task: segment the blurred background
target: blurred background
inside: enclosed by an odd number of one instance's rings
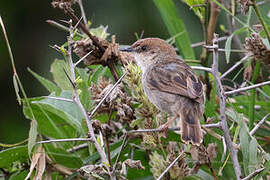
[[[62,11],[51,7],[51,1],[37,1],[33,0],[23,1],[10,0],[6,1],[2,0],[0,3],[0,13],[5,25],[15,60],[17,70],[28,96],[32,97],[49,94],[39,83],[27,70],[27,66],[39,74],[50,79],[50,65],[55,58],[62,58],[56,51],[49,47],[49,45],[62,45],[66,40],[67,33],[49,25],[44,21],[49,20],[70,20]],[[121,44],[130,44],[136,40],[134,33],[140,34],[144,31],[144,37],[159,37],[165,39],[171,38],[170,37],[157,9],[152,1],[138,0],[134,1],[130,0],[117,0],[113,1],[103,0],[83,0],[83,2],[88,20],[92,21],[92,27],[96,27],[102,24],[108,26],[108,33],[116,35],[117,42]],[[0,143],[14,143],[26,139],[28,135],[30,121],[24,117],[21,106],[17,103],[12,80],[12,71],[7,49],[4,40],[2,32],[0,34],[0,78],[1,84],[0,97],[1,95],[0,112],[1,116],[0,121]],[[180,15],[184,21],[191,39],[192,43],[202,41],[203,34],[199,19],[189,10],[188,6],[179,1],[175,1]],[[221,12],[219,19],[221,23],[224,20],[225,16]],[[196,54],[198,59],[200,53],[198,48]]]

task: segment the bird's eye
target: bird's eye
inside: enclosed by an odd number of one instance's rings
[[[141,50],[144,51],[147,49],[147,45],[146,47],[145,45],[141,47]]]

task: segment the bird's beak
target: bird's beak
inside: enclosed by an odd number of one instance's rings
[[[128,52],[133,52],[134,51],[131,46],[125,46],[118,48],[121,50],[119,51]]]

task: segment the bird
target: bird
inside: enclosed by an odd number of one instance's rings
[[[137,41],[127,48],[122,50],[128,52],[135,59],[136,63],[142,71],[141,80],[143,89],[150,102],[156,106],[160,111],[167,112],[172,118],[166,123],[159,128],[165,129],[169,127],[174,120],[180,121],[180,130],[181,140],[186,144],[190,143],[197,146],[201,144],[203,140],[203,135],[200,123],[200,120],[204,112],[204,103],[205,103],[203,83],[195,74],[192,68],[179,58],[173,46],[167,43],[166,41],[159,38],[145,38]]]

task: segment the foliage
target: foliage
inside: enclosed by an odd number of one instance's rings
[[[116,57],[115,65],[116,71],[120,74],[127,73],[123,83],[117,86],[104,101],[95,114],[91,114],[98,103],[113,86],[114,77],[111,67],[107,64],[88,64],[86,68],[74,67],[75,81],[72,83],[68,51],[71,46],[66,42],[57,49],[63,54],[63,59],[55,59],[51,66],[52,81],[41,76],[30,69],[28,70],[41,84],[48,92],[47,96],[27,98],[25,94],[20,98],[20,91],[24,92],[18,77],[14,75],[14,85],[17,97],[23,104],[23,112],[26,118],[32,120],[29,134],[28,145],[13,145],[16,147],[4,148],[0,153],[0,174],[10,179],[22,179],[26,177],[33,179],[38,178],[65,179],[82,178],[109,179],[108,173],[105,169],[114,170],[118,179],[149,179],[158,178],[170,164],[179,154],[183,154],[178,161],[168,172],[163,179],[236,179],[232,162],[222,140],[223,133],[217,128],[206,128],[203,146],[196,147],[182,143],[177,132],[171,131],[167,133],[155,132],[125,134],[135,129],[152,129],[157,128],[169,118],[167,114],[158,111],[148,100],[143,91],[140,79],[141,70],[131,62],[126,63],[126,57],[115,52],[114,37],[111,43],[106,42],[110,37],[106,27],[102,26],[97,28],[90,27],[87,31],[98,37],[103,46],[111,51],[107,56],[111,58]],[[256,179],[269,177],[270,161],[270,141],[269,120],[257,130],[255,134],[249,134],[253,127],[270,112],[270,86],[264,86],[249,94],[245,92],[228,98],[226,109],[227,122],[230,128],[230,133],[234,144],[239,150],[238,156],[244,177],[263,167],[266,168],[255,176]],[[173,0],[154,0],[154,1],[171,36],[175,36],[178,32],[185,32],[175,38],[175,44],[185,59],[196,59],[185,25],[177,12],[177,7]],[[245,47],[252,58],[246,63],[243,83],[255,84],[265,80],[264,72],[268,73],[269,67],[269,49],[266,37],[268,32],[266,28],[260,35],[255,37],[255,47],[248,49],[250,44],[246,43]],[[247,16],[235,15],[222,4],[215,1],[216,8],[220,7],[226,13],[232,15],[240,27],[230,33],[225,44],[226,63],[233,62],[231,57],[233,40],[240,34],[245,34],[248,38],[253,30],[249,21],[252,13]],[[218,96],[216,92],[216,84],[212,75],[210,73],[207,86],[210,90],[205,105],[205,121],[200,124],[211,124],[219,122],[219,115]],[[81,108],[74,101],[77,92],[84,109],[92,116],[91,120],[98,144],[105,153],[110,162],[102,162],[92,138],[86,142],[82,141],[73,141],[53,142],[41,144],[36,141],[61,139],[84,138],[89,138],[88,126]],[[201,0],[193,1],[187,0],[183,1],[194,10],[189,13],[195,13],[203,24],[206,20],[210,5]],[[80,44],[94,46],[94,41],[90,42],[85,33],[76,29],[72,39],[78,48]],[[94,57],[99,54],[94,47],[90,60],[95,58],[99,60],[105,57]],[[254,68],[256,62],[260,62],[266,70],[260,67]],[[82,49],[74,51],[80,58]],[[251,78],[249,74],[256,74],[256,78]],[[229,79],[237,88],[241,87]],[[239,16],[247,22],[240,20]],[[253,16],[259,16],[255,12]],[[250,6],[249,11],[253,11]],[[234,86],[230,86],[226,91]]]

